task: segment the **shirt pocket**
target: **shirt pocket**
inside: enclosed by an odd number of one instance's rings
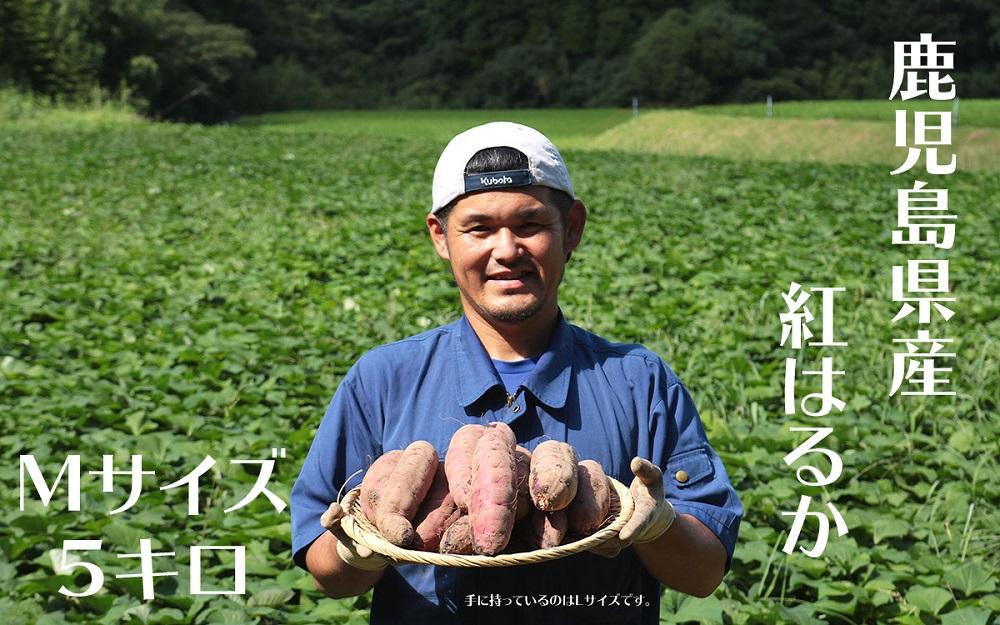
[[[714,474],[714,467],[707,450],[703,447],[675,454],[669,458],[665,477],[671,482],[674,488],[685,489],[710,482]]]

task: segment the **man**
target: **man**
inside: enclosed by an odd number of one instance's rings
[[[372,623],[545,622],[657,623],[660,584],[703,597],[717,588],[731,561],[743,509],[722,464],[708,442],[692,400],[676,376],[658,356],[641,346],[612,343],[565,322],[558,305],[558,291],[567,261],[581,241],[587,216],[585,206],[577,200],[561,155],[549,140],[532,128],[498,121],[456,135],[441,155],[434,174],[432,211],[425,220],[437,254],[450,263],[465,315],[459,321],[365,353],[343,380],[324,418],[292,492],[293,549],[296,562],[311,573],[319,588],[334,598],[358,595],[373,587]],[[358,485],[361,471],[381,454],[423,438],[443,454],[453,433],[464,423],[506,422],[529,450],[548,438],[571,443],[580,459],[595,458],[608,474],[629,485],[634,498],[650,503],[634,516],[615,539],[590,552],[536,565],[490,569],[463,569],[417,565],[388,566],[387,560],[352,541],[339,527],[338,491]],[[559,607],[539,607],[540,597],[558,597]]]

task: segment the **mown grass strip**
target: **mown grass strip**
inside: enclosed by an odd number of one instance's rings
[[[773,106],[774,119],[788,119],[792,118],[809,119],[859,120],[893,122],[896,109],[904,109],[911,111],[953,111],[954,101],[935,101],[922,98],[903,102],[895,100],[776,101]],[[958,106],[958,127],[1000,127],[1000,100],[978,99],[960,99]],[[767,114],[766,102],[719,105],[694,107],[694,111],[700,113],[743,117],[766,118]]]
[[[609,130],[587,143],[587,148],[623,150],[631,152],[720,157],[740,161],[762,161],[884,165],[890,171],[902,163],[906,154],[905,149],[895,147],[895,124],[880,122],[825,119],[760,119],[685,111],[662,110],[647,113]],[[952,143],[958,155],[958,168],[967,171],[994,171],[1000,168],[1000,129],[959,127],[954,133]],[[941,160],[945,161],[950,150],[944,147]]]

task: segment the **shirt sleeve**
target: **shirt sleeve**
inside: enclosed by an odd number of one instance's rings
[[[699,520],[717,536],[726,550],[726,572],[730,569],[743,510],[740,500],[719,457],[711,446],[693,401],[683,384],[675,378],[667,387],[652,411],[650,429],[653,436],[653,459],[663,471],[665,495],[678,513],[690,514]]]
[[[290,495],[293,558],[296,564],[305,569],[305,551],[325,530],[318,520],[340,493],[344,493],[360,484],[363,472],[381,453],[381,422],[366,409],[366,402],[359,383],[356,364],[349,372],[338,388],[320,424]]]

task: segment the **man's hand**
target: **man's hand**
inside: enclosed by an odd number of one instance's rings
[[[333,533],[337,540],[336,550],[338,555],[346,564],[358,569],[368,571],[378,571],[387,567],[390,562],[387,558],[374,552],[366,546],[357,543],[341,528],[341,521],[346,515],[346,511],[335,501],[321,517],[320,521],[321,525]]]
[[[617,536],[591,549],[592,553],[606,557],[615,557],[623,549],[634,543],[646,543],[657,539],[669,528],[676,516],[673,506],[665,499],[662,472],[658,467],[649,461],[636,456],[632,461],[630,467],[635,476],[630,486],[630,492],[635,505],[632,515]]]

